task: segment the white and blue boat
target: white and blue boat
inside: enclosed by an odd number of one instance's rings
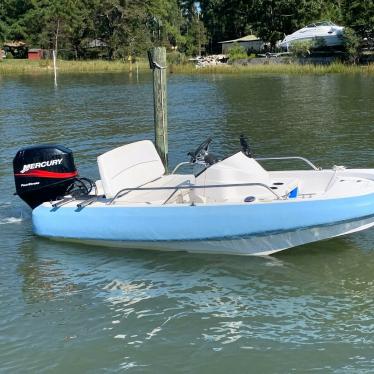
[[[275,158],[271,160],[300,159],[307,163],[311,170],[270,171],[259,164],[266,159],[253,159],[246,149],[222,160],[217,160],[209,151],[210,138],[190,154],[192,160],[177,166],[173,173],[166,175],[164,167],[152,142],[148,140],[127,144],[107,152],[98,157],[99,180],[92,184],[84,178],[78,178],[71,152],[67,148],[55,146],[33,147],[19,151],[14,161],[17,192],[33,208],[32,217],[33,230],[36,235],[52,239],[114,247],[151,249],[203,253],[247,255],[268,255],[288,248],[357,232],[374,226],[374,169],[347,169],[343,167],[321,170],[307,160],[299,157]],[[195,174],[178,174],[178,169],[185,164],[202,164],[202,170]]]

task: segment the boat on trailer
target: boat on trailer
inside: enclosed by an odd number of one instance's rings
[[[203,253],[247,255],[267,255],[300,245],[353,233],[374,226],[374,169],[347,169],[343,167],[322,170],[303,157],[253,158],[245,141],[241,139],[242,150],[222,160],[217,159],[209,150],[210,138],[189,154],[191,160],[178,165],[171,174],[165,174],[165,169],[152,141],[146,140],[124,145],[100,155],[97,160],[101,180],[93,182],[86,178],[80,178],[75,167],[72,152],[67,148],[55,145],[35,146],[20,150],[13,161],[17,194],[33,208],[32,217],[33,230],[36,235],[53,239],[114,247],[151,249]],[[266,170],[260,163],[269,160],[276,161],[297,159],[304,161],[310,170],[296,170],[278,171]],[[180,167],[187,165],[200,165],[200,172],[193,174],[179,174]]]

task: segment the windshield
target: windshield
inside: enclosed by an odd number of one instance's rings
[[[333,22],[329,21],[320,21],[318,22],[317,22],[310,24],[305,27],[310,28],[321,26],[335,26],[335,24]]]

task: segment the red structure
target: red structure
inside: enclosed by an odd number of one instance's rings
[[[28,52],[28,59],[31,60],[39,60],[43,58],[43,50],[41,49],[29,49]]]

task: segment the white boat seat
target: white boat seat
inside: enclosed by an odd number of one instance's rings
[[[94,191],[92,191],[93,194],[96,193],[96,195],[103,195],[105,194],[104,191],[103,187],[102,182],[101,180],[97,180],[95,183],[95,187]]]
[[[161,205],[167,202],[170,197],[170,202],[174,202],[184,203],[190,202],[189,189],[182,189],[175,192],[175,190],[142,190],[129,192],[115,200],[114,204],[157,204]],[[155,181],[143,185],[142,187],[174,187],[182,185],[195,184],[195,175],[184,175],[172,174],[170,175],[165,175]]]
[[[163,164],[153,144],[150,140],[145,140],[118,147],[101,155],[97,158],[102,187],[104,193],[107,198],[113,198],[123,187],[134,188],[141,186],[161,178],[165,172]]]

